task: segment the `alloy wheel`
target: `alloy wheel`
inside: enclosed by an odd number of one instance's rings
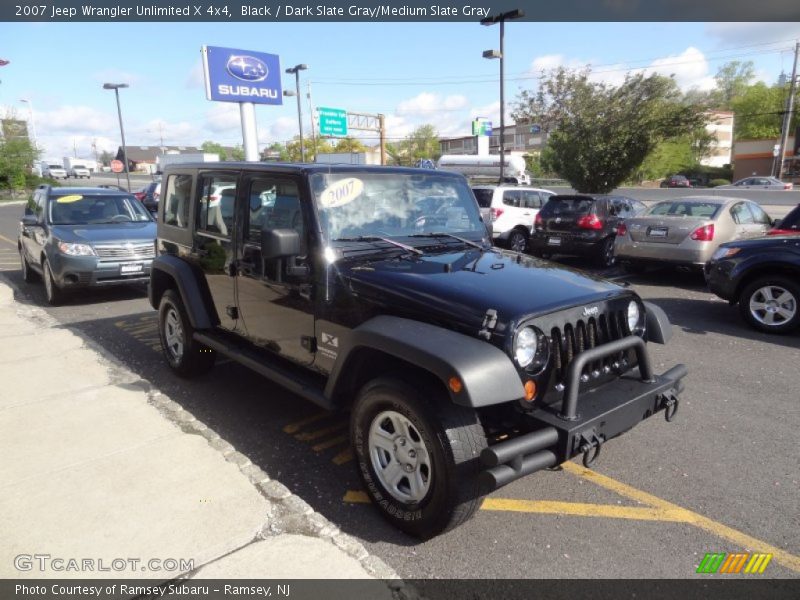
[[[797,298],[788,290],[778,285],[766,285],[756,290],[750,297],[749,304],[750,313],[755,320],[764,325],[770,327],[780,326],[794,318],[797,313]]]
[[[165,317],[164,322],[166,346],[171,356],[176,363],[180,362],[183,356],[184,350],[184,333],[180,317],[174,307],[170,307]]]

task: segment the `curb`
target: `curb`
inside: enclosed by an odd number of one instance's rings
[[[303,535],[326,540],[358,562],[366,572],[377,579],[386,580],[394,596],[400,600],[413,600],[419,597],[417,591],[405,584],[398,574],[381,559],[370,554],[356,538],[340,531],[338,527],[278,481],[271,479],[269,475],[212,429],[163,393],[146,380],[131,371],[107,350],[78,332],[71,332],[82,340],[84,346],[98,355],[111,373],[111,384],[124,385],[138,388],[145,392],[148,404],[154,406],[166,419],[186,433],[201,436],[229,462],[237,465],[242,473],[268,502],[267,522],[258,533],[254,541],[286,533]],[[44,327],[56,326],[60,323],[38,306],[14,307],[18,316]],[[12,282],[0,280],[0,303],[15,302],[14,295],[23,293]],[[1,291],[4,287],[10,290],[10,294]]]

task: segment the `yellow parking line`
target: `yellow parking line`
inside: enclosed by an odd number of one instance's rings
[[[497,498],[486,498],[481,506],[481,510],[535,513],[593,517],[602,517],[622,519],[679,522],[683,521],[683,516],[671,511],[651,508],[631,507],[624,506],[554,501],[537,501]]]
[[[348,438],[348,435],[341,435],[327,441],[319,443],[311,447],[313,451],[321,451],[340,444],[347,442]]]
[[[0,240],[4,241],[16,247],[17,245],[18,244],[14,241],[2,235],[0,235]]]
[[[300,430],[304,426],[318,421],[330,416],[331,413],[326,412],[322,412],[311,416],[299,421],[286,425],[283,429],[284,433],[291,434],[295,433]]]
[[[336,465],[341,465],[353,460],[354,457],[351,449],[349,448],[344,450],[335,456],[332,460]]]
[[[338,423],[328,427],[318,430],[305,433],[300,433],[295,435],[295,439],[302,441],[312,441],[328,435],[328,434],[342,429],[346,427],[348,423],[344,422],[342,423]]]
[[[572,462],[567,462],[562,465],[564,470],[623,496],[640,502],[661,510],[668,511],[676,516],[680,515],[682,521],[697,527],[736,544],[741,547],[767,554],[772,554],[775,560],[784,566],[796,572],[800,572],[800,558],[785,551],[718,522],[620,482],[609,477],[582,467]]]

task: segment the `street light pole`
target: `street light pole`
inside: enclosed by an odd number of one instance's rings
[[[506,20],[518,19],[524,17],[524,13],[518,9],[509,11],[485,18],[480,21],[481,25],[490,26],[498,22],[500,26],[500,44],[499,53],[490,50],[483,53],[484,58],[499,58],[500,62],[500,151],[500,182],[502,185],[504,178],[505,164],[504,160],[505,156],[505,120],[504,115],[505,111],[504,92],[504,24]]]
[[[32,103],[29,99],[20,99],[20,102],[28,104],[29,114],[29,118],[31,129],[32,138],[34,150],[38,150],[37,137],[36,132],[34,115]]]
[[[297,103],[298,117],[300,140],[301,162],[305,163],[306,162],[304,141],[303,138],[302,110],[302,106],[300,90],[299,71],[308,69],[308,64],[299,64],[294,67],[288,68],[284,71],[288,74],[294,74],[296,81],[296,89]]]
[[[119,84],[105,83],[102,89],[113,89],[115,93],[122,142],[123,157],[128,191],[130,192],[131,188],[129,172],[129,162],[128,164],[126,145],[124,131],[119,94],[119,88],[129,88],[128,84],[123,83]]]

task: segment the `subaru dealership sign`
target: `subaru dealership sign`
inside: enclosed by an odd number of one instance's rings
[[[209,100],[232,102],[245,102],[278,105],[282,105],[282,94],[280,60],[278,55],[220,47],[203,46],[202,50],[205,76],[206,95]]]

